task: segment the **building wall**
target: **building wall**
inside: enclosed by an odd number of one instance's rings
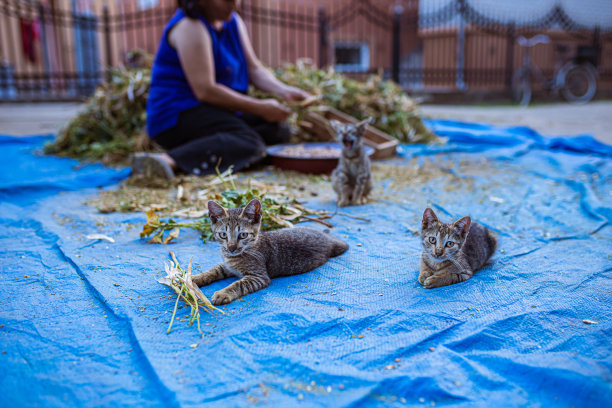
[[[506,86],[506,78],[508,47],[509,41],[506,33],[484,32],[477,28],[467,26],[465,37],[465,82],[469,89],[503,90]],[[457,29],[422,29],[419,33],[423,41],[423,70],[432,74],[425,76],[425,86],[432,88],[440,87],[454,89],[456,85],[457,53]],[[536,45],[531,51],[531,61],[540,68],[548,78],[552,77],[559,55],[555,50],[555,44],[563,44],[569,46],[568,56],[573,55],[579,45],[592,45],[592,37],[587,32],[583,37],[578,37],[574,34],[556,30],[552,30],[545,33],[552,39],[551,43]],[[612,44],[609,40],[602,43],[602,58],[600,64],[600,69],[608,71],[612,70]],[[526,50],[514,41],[510,53],[513,57],[510,73],[521,66]],[[605,77],[599,83],[602,88],[610,85],[610,80]],[[524,34],[530,37],[537,33]],[[438,71],[445,74],[435,75]],[[537,82],[535,87],[542,87]]]
[[[453,73],[456,72],[456,64],[457,44],[455,32],[447,29],[424,29],[419,31],[420,37],[423,43],[423,68],[425,72],[425,86],[433,88],[451,88],[455,86],[456,81]]]
[[[331,21],[329,29],[329,45],[324,53],[328,63],[333,63],[333,45],[338,42],[355,43],[368,43],[370,52],[370,66],[390,68],[391,62],[392,33],[391,28],[392,22],[391,13],[395,5],[402,5],[406,16],[413,15],[414,30],[404,32],[402,50],[407,53],[416,46],[416,25],[418,9],[418,0],[397,1],[393,0],[368,1],[358,0],[243,0],[243,6],[245,10],[244,17],[256,51],[266,65],[277,67],[287,62],[294,62],[299,58],[311,58],[315,63],[319,63],[320,48],[319,21],[319,10],[323,8],[325,17]],[[307,20],[312,29],[306,30],[289,25],[274,26],[250,17],[249,7],[262,8],[286,13],[309,16]],[[382,22],[373,18],[377,10],[387,15],[387,20]],[[342,16],[347,19],[334,26],[333,21],[342,20]]]
[[[393,9],[400,4],[403,8],[401,23],[401,63],[412,75],[409,86],[455,90],[457,83],[457,31],[455,19],[426,27],[419,27],[419,0],[243,0],[241,9],[255,50],[264,64],[274,68],[301,58],[311,58],[315,64],[334,63],[333,47],[336,42],[367,43],[369,47],[369,73],[384,71],[388,75],[392,64]],[[11,65],[17,79],[21,79],[22,87],[45,80],[47,88],[59,89],[79,75],[78,55],[89,51],[75,45],[75,20],[73,14],[73,0],[41,0],[42,11],[33,1],[7,0],[0,9],[0,61]],[[176,9],[176,0],[158,0],[156,5],[142,9],[139,0],[74,0],[77,16],[94,16],[97,20],[94,35],[98,53],[93,52],[101,73],[108,66],[117,66],[126,62],[126,54],[137,47],[155,54],[165,25]],[[524,50],[515,43],[510,43],[507,34],[468,25],[466,29],[465,52],[465,82],[469,89],[505,90],[512,71],[521,65]],[[612,34],[603,34],[600,87],[612,88]],[[538,45],[533,51],[533,61],[543,70],[551,75],[557,59],[553,44]],[[592,43],[592,34],[587,32],[582,36],[561,31],[548,31],[554,43],[569,44],[574,51],[578,45]],[[31,59],[25,54],[21,31],[23,24],[34,23],[40,33],[33,41]],[[328,43],[326,48],[320,49],[319,14],[321,9],[328,24]],[[109,25],[104,20],[105,8],[110,16]],[[8,74],[5,67],[0,72],[0,80]],[[48,53],[43,53],[43,42],[47,45]],[[507,64],[507,56],[512,56],[512,64]]]
[[[299,58],[310,58],[318,65],[320,53],[320,35],[318,29],[318,15],[320,9],[325,10],[325,16],[332,22],[350,16],[340,24],[329,26],[329,43],[324,58],[332,65],[334,60],[333,45],[338,42],[365,43],[369,45],[371,72],[381,68],[389,69],[391,65],[392,40],[391,15],[392,7],[399,3],[394,0],[342,0],[243,0],[244,18],[256,52],[265,64],[272,67],[278,67],[287,62],[294,62]],[[158,46],[165,24],[176,8],[176,0],[159,0],[155,6],[143,10],[138,7],[138,0],[77,0],[76,15],[84,14],[96,17],[98,22],[97,41],[100,51],[99,60],[102,67],[121,64],[129,51],[139,47],[153,54]],[[53,63],[54,70],[65,72],[76,69],[72,0],[43,0],[41,4],[46,12],[42,14],[50,50],[57,50]],[[20,37],[10,34],[20,32],[18,16],[0,14],[0,21],[4,31],[0,38],[0,58],[11,62],[18,72],[37,72],[45,69],[43,61],[42,44],[40,38],[36,42],[36,63],[28,61],[21,51]],[[402,30],[402,53],[408,53],[418,45],[416,18],[418,11],[418,0],[403,0],[405,17],[413,16],[411,28]],[[303,29],[291,24],[272,24],[247,12],[251,6],[274,12],[295,15],[295,19],[308,21],[308,29]],[[18,6],[20,15],[30,16],[41,25],[39,8],[28,5],[32,2],[12,0]],[[374,13],[372,7],[387,16],[387,21],[374,21],[367,16]],[[107,34],[104,19],[105,7],[112,19]],[[106,44],[111,47],[107,53]]]

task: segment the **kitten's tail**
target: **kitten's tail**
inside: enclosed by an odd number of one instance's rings
[[[488,249],[488,254],[487,259],[494,255],[498,245],[498,241],[496,236],[491,230],[487,229],[486,230],[486,238]]]
[[[335,257],[340,255],[347,251],[349,247],[347,243],[343,241],[339,240],[336,241],[338,242],[334,242],[333,245],[331,253],[331,257]]]
[[[330,257],[336,257],[342,254],[347,251],[349,247],[347,243],[338,238],[335,237],[330,234],[330,229],[325,229],[324,233],[328,234],[329,237],[332,243],[330,253]]]

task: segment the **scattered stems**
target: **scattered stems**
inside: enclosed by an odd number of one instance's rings
[[[177,295],[177,297],[167,332],[169,334],[171,330],[177,311],[179,299],[183,299],[191,309],[189,320],[189,325],[192,325],[194,321],[197,321],[198,330],[202,336],[203,334],[200,327],[200,308],[204,309],[206,312],[210,313],[214,310],[224,314],[223,310],[217,309],[193,282],[192,277],[192,259],[190,259],[187,271],[182,269],[174,253],[170,252],[171,259],[168,264],[165,264],[166,276],[158,279],[158,282],[170,287]]]
[[[333,228],[333,225],[330,223],[326,222],[322,220],[322,217],[318,218],[314,218],[306,216],[304,216],[305,219],[308,220],[319,223],[326,226],[330,228]]]
[[[214,200],[226,208],[236,208],[243,207],[255,197],[262,203],[262,230],[273,230],[288,227],[294,227],[295,224],[308,221],[316,221],[330,228],[334,226],[321,220],[331,217],[328,212],[308,209],[301,205],[294,199],[286,197],[276,199],[268,197],[257,189],[251,187],[244,192],[236,191],[231,169],[222,174],[218,172],[218,178],[225,188],[232,188],[219,193],[209,193],[205,198]],[[158,215],[152,208],[146,212],[147,221],[140,234],[141,238],[153,235],[149,243],[167,244],[179,236],[179,228],[189,228],[198,230],[201,234],[201,239],[205,242],[212,239],[213,235],[209,219],[207,215],[200,220],[192,222],[177,222],[172,219],[165,221],[160,220]],[[171,231],[165,238],[164,231]],[[224,178],[229,177],[229,182]]]
[[[179,293],[178,294],[174,307],[172,316],[170,321],[169,326],[167,330],[167,334],[169,334],[174,321],[177,309],[178,303],[182,295],[184,289],[182,286],[181,289]],[[192,309],[192,315],[193,313],[193,307]]]
[[[355,219],[367,222],[371,222],[371,220],[367,218],[363,217],[355,216],[347,213],[341,212],[335,212],[334,214],[340,215]]]
[[[221,173],[219,169],[219,168],[218,164],[215,169],[218,178],[223,184],[226,189],[226,190],[230,190],[230,186],[226,183],[225,177],[229,177],[230,182],[231,186],[231,190],[237,190],[237,189],[234,182],[233,175],[233,165],[228,168],[225,172]]]
[[[207,217],[199,221],[191,222],[177,222],[172,219],[165,221],[161,221],[158,214],[153,209],[149,209],[146,213],[147,218],[147,222],[143,227],[140,237],[143,238],[152,234],[155,233],[152,238],[147,242],[151,243],[166,244],[170,243],[173,239],[178,238],[180,228],[191,228],[200,231],[203,240],[205,241],[212,238],[212,231]],[[170,230],[170,233],[164,238],[164,232]]]

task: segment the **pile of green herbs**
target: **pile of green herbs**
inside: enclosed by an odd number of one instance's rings
[[[358,81],[336,72],[332,67],[322,70],[313,66],[306,60],[298,60],[297,64],[287,64],[275,71],[275,75],[283,82],[307,91],[318,98],[318,103],[304,109],[299,109],[293,123],[299,124],[306,112],[319,110],[323,107],[331,107],[359,119],[364,119],[370,117],[374,119],[373,126],[389,134],[403,143],[427,143],[438,142],[438,138],[426,128],[418,111],[418,104],[403,91],[399,85],[392,81],[382,79],[381,75],[371,75],[364,81]],[[314,141],[311,134],[306,134],[305,130],[298,127],[297,141]],[[256,91],[252,92],[256,95],[261,95]]]
[[[54,141],[47,144],[44,149],[44,153],[77,158],[87,161],[101,161],[106,164],[125,164],[133,151],[146,151],[154,149],[144,131],[146,120],[146,106],[150,81],[150,69],[146,68],[133,69],[119,68],[110,71],[110,81],[104,83],[96,89],[95,93],[86,103],[85,108],[62,129]]]
[[[110,70],[110,80],[99,86],[92,97],[86,103],[85,108],[60,131],[56,139],[45,146],[45,153],[76,158],[88,161],[101,161],[106,164],[124,165],[132,152],[156,150],[145,133],[146,107],[151,77],[151,56],[143,52],[137,52],[135,60],[144,62]],[[276,76],[285,83],[302,88],[320,99],[312,106],[298,109],[290,120],[296,141],[315,141],[314,136],[297,125],[306,112],[326,106],[335,108],[359,119],[373,117],[375,126],[405,143],[427,143],[437,141],[436,137],[426,129],[418,113],[416,102],[405,94],[398,85],[390,81],[383,81],[380,76],[372,76],[363,82],[353,80],[330,69],[320,70],[301,60],[297,64],[285,66],[275,71]],[[268,97],[265,93],[251,90],[251,94],[256,97]]]

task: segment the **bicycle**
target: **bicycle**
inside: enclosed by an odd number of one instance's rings
[[[517,41],[519,45],[526,48],[522,66],[514,73],[512,80],[513,100],[523,106],[527,106],[530,102],[532,95],[532,76],[540,83],[544,89],[556,94],[561,93],[565,100],[571,103],[583,104],[591,100],[595,94],[597,86],[597,50],[593,47],[579,47],[576,55],[568,59],[563,57],[570,47],[563,45],[557,45],[556,50],[560,56],[556,62],[552,79],[548,80],[536,64],[531,61],[530,49],[536,45],[550,42],[550,38],[545,35],[538,35],[529,39],[520,36]]]

